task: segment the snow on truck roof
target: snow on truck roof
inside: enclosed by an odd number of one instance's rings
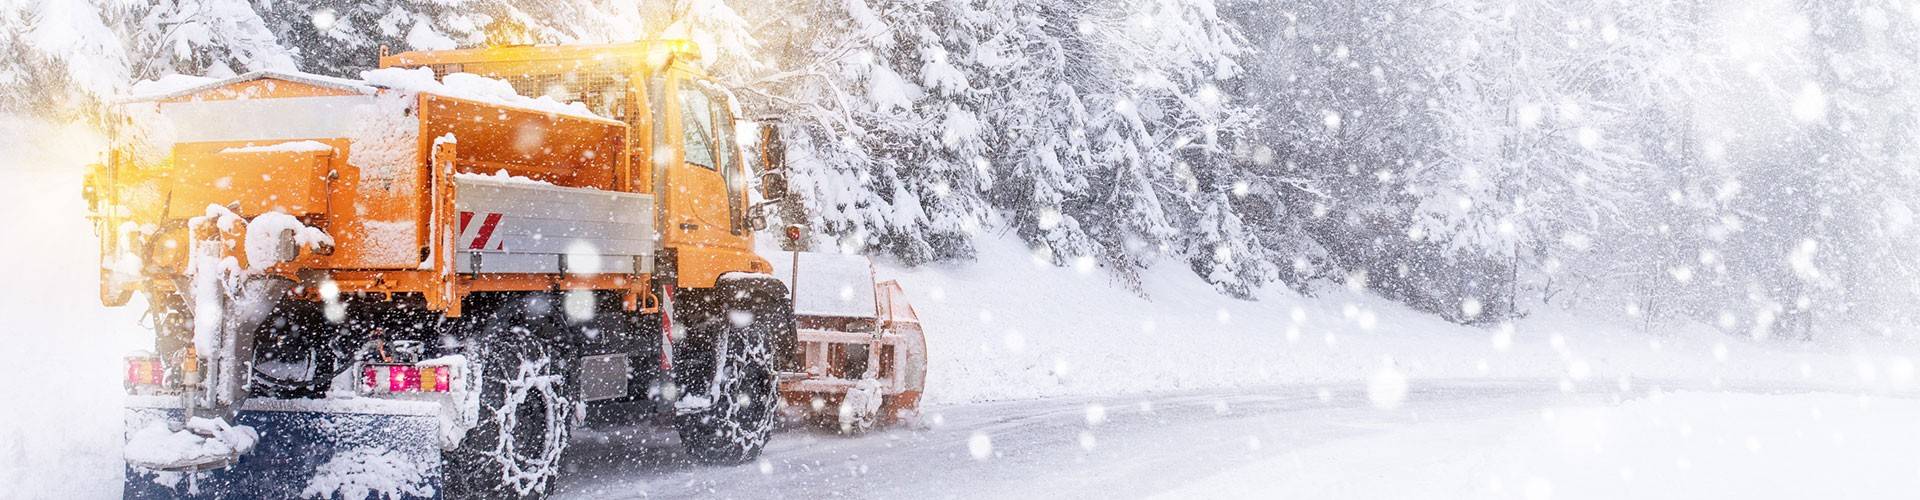
[[[452,73],[437,79],[432,69],[424,67],[414,68],[391,67],[361,72],[361,76],[367,83],[377,87],[409,92],[422,92],[456,98],[598,120],[608,120],[593,113],[582,103],[564,103],[546,96],[536,98],[519,95],[509,82],[468,73]]]
[[[168,75],[156,80],[145,80],[133,84],[128,95],[118,102],[131,102],[154,101],[180,97],[237,83],[261,79],[273,79],[369,94],[375,93],[377,88],[362,81],[305,73],[264,70],[251,72],[223,79],[185,75]]]
[[[563,103],[549,97],[529,97],[520,95],[505,81],[467,73],[455,73],[436,79],[432,70],[427,68],[385,68],[361,72],[361,80],[347,79],[299,72],[257,71],[222,79],[181,75],[169,75],[156,80],[141,81],[131,87],[129,95],[116,102],[125,103],[157,101],[182,97],[238,83],[262,79],[273,79],[347,91],[362,94],[372,94],[382,89],[411,93],[426,93],[502,106],[603,121],[611,121],[593,113],[582,103]]]
[[[684,58],[701,58],[704,50],[689,36],[666,36],[660,38],[601,44],[552,44],[508,45],[447,50],[409,51],[381,57],[381,67],[453,64],[480,64],[505,62],[522,63],[537,61],[565,61],[574,62],[589,61],[600,63],[616,61],[645,62],[650,58],[667,54]]]

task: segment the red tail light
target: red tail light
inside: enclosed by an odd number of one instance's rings
[[[126,360],[125,382],[127,386],[157,386],[162,385],[164,377],[164,370],[159,358],[151,356],[128,356]]]
[[[363,384],[368,393],[449,392],[454,378],[453,367],[441,365],[431,366],[420,366],[396,364],[363,364]]]

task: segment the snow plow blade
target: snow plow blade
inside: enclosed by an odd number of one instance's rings
[[[925,383],[928,354],[921,321],[898,282],[877,280],[872,262],[864,256],[800,252],[787,261],[773,258],[777,275],[795,291],[794,312],[797,330],[798,365],[783,373],[779,391],[789,411],[849,432],[914,419]]]
[[[306,498],[440,498],[442,490],[440,455],[440,421],[432,406],[394,405],[338,411],[320,408],[326,401],[274,401],[251,401],[238,414],[233,425],[251,427],[259,436],[255,447],[229,465],[195,472],[156,471],[129,464],[125,469],[124,499],[178,498],[203,499]],[[153,423],[180,420],[181,410],[173,408],[128,408],[125,427],[129,436]]]

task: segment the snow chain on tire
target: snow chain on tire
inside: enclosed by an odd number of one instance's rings
[[[507,306],[481,322],[468,339],[467,354],[480,374],[480,422],[463,437],[456,449],[445,452],[448,496],[454,498],[543,498],[550,491],[558,475],[560,459],[567,448],[574,405],[558,353],[530,328],[540,329],[546,319],[522,317],[517,307]]]
[[[552,373],[550,357],[534,360],[521,359],[517,377],[506,382],[506,397],[500,407],[483,416],[498,426],[499,431],[492,451],[486,454],[501,468],[503,480],[501,486],[521,496],[543,491],[557,474],[557,466],[569,439],[567,426],[571,416],[572,403],[568,402],[557,385],[565,385],[561,375]],[[536,457],[520,452],[522,443],[517,442],[521,416],[535,416],[529,413],[522,415],[529,397],[539,397],[544,408],[541,421],[560,424],[546,426],[535,438],[539,440],[540,447]]]
[[[792,321],[783,284],[770,280],[723,281],[714,302],[725,305],[709,312],[717,316],[704,318],[700,325],[712,342],[697,355],[711,356],[701,369],[682,374],[692,396],[704,398],[704,403],[682,411],[675,417],[675,424],[689,455],[698,462],[712,464],[737,464],[756,458],[773,432],[778,401],[772,340],[779,333],[791,328]]]

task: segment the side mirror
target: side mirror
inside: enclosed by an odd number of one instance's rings
[[[755,231],[761,231],[768,228],[768,220],[770,213],[778,209],[778,205],[784,200],[776,199],[771,199],[756,203],[749,207],[747,211],[747,221],[750,228]]]
[[[763,199],[772,200],[784,199],[788,191],[788,182],[785,158],[786,149],[781,135],[780,124],[777,119],[765,119],[758,121],[760,128],[759,154],[762,164],[758,177],[759,185]]]
[[[758,180],[762,198],[768,200],[782,200],[788,195],[788,180],[784,171],[768,171],[761,174]]]
[[[767,215],[765,209],[756,209],[749,214],[748,219],[749,228],[753,231],[757,232],[766,230],[768,227]]]

